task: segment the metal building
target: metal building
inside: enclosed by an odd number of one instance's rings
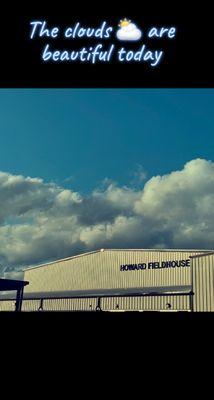
[[[113,311],[214,311],[213,298],[213,287],[214,253],[206,250],[118,250],[102,249],[95,251],[75,256],[30,268],[24,271],[24,280],[29,281],[29,285],[25,289],[22,306],[22,311],[70,311],[77,310],[92,311],[96,310]],[[0,301],[0,310],[11,309],[14,302],[13,298],[7,296]]]
[[[193,311],[214,311],[214,251],[206,254],[200,255],[196,255],[191,257],[191,264],[192,282],[194,294]]]

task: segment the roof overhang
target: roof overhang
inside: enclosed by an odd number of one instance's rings
[[[25,286],[29,284],[29,282],[25,281],[14,280],[10,279],[6,279],[0,278],[0,291],[16,291],[21,289]]]
[[[23,299],[41,299],[74,298],[85,298],[108,297],[120,297],[155,296],[173,295],[180,294],[189,294],[191,291],[191,285],[179,285],[177,286],[168,286],[152,287],[130,288],[107,289],[89,290],[63,291],[39,292],[24,293]]]

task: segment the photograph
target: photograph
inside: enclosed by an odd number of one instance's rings
[[[0,311],[45,312],[70,311],[81,312],[201,312],[214,311],[214,135],[214,89],[210,88],[110,88],[1,88],[0,93],[0,212]]]
[[[47,10],[35,3],[32,10],[18,3],[18,9],[2,10],[0,29],[1,44],[0,59],[1,66],[0,83],[0,323],[8,328],[10,320],[20,329],[27,325],[27,336],[41,328],[45,333],[45,324],[55,332],[65,324],[65,332],[77,329],[83,323],[82,333],[98,326],[98,335],[103,322],[107,333],[117,325],[124,326],[122,336],[130,339],[127,328],[134,332],[134,318],[143,326],[155,327],[154,334],[159,334],[167,323],[178,332],[185,320],[184,333],[189,333],[197,318],[212,318],[214,307],[214,82],[212,54],[213,23],[211,11],[204,7],[184,8],[175,2],[169,7],[144,4],[141,11],[135,4],[132,11],[101,4],[103,9],[88,7],[58,4],[56,10],[53,3]],[[145,334],[144,328],[139,328],[137,335]]]

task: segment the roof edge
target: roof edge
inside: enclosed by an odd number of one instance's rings
[[[112,251],[137,251],[158,252],[191,252],[204,253],[211,252],[211,250],[203,249],[150,249],[143,248],[139,249],[102,249],[104,248],[96,250],[89,252],[83,253],[65,258],[61,259],[59,259],[49,262],[36,265],[28,268],[28,267],[21,270],[21,272],[23,272],[34,269],[50,265],[57,263],[62,262],[81,257],[101,252]]]
[[[207,256],[214,255],[214,251],[209,251],[211,252],[206,252],[203,254],[199,254],[191,256],[190,257],[191,259],[194,258],[206,257]]]
[[[101,250],[97,250],[85,253],[82,253],[78,255],[67,257],[68,258],[59,259],[49,262],[41,264],[36,265],[28,268],[28,267],[21,270],[23,272],[34,269],[42,267],[53,264],[59,262],[68,261],[66,260],[74,259],[80,257],[90,255],[104,250],[102,248]]]
[[[93,289],[85,290],[54,291],[44,292],[24,292],[23,296],[23,300],[53,299],[57,299],[70,298],[70,299],[95,297],[93,298],[102,297],[133,296],[147,295],[146,294],[156,295],[163,294],[168,295],[176,293],[189,293],[191,290],[191,285],[178,285],[174,286],[167,285],[169,286],[140,287],[122,288]],[[3,300],[13,300],[14,296],[8,294],[0,297],[0,301]]]

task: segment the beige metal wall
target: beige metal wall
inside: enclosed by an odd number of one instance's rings
[[[91,253],[52,263],[35,268],[26,270],[24,274],[24,280],[29,281],[29,285],[25,288],[25,293],[61,291],[72,290],[85,290],[130,288],[151,287],[189,285],[191,284],[190,273],[190,267],[179,267],[163,269],[152,269],[128,271],[120,272],[120,265],[154,262],[158,261],[183,260],[189,259],[190,255],[202,253],[195,251],[184,251],[174,250],[170,251],[127,250],[106,250]]]
[[[170,311],[190,311],[190,300],[188,295],[180,296],[174,296],[166,295],[168,296],[134,297],[125,297],[105,298],[101,298],[101,309],[104,311],[137,311],[141,310],[146,311],[167,311],[167,303],[171,304]],[[97,299],[94,298],[78,299],[63,298],[65,299],[47,299],[43,300],[43,311],[96,311]],[[23,300],[22,305],[22,311],[37,312],[41,303],[39,299],[34,300]],[[0,311],[15,311],[15,301],[4,301],[0,301]]]
[[[164,296],[126,297],[104,298],[101,298],[100,304],[102,311],[168,311],[167,307],[167,303],[171,304],[170,311],[190,311],[190,299],[188,295],[178,296],[173,296],[168,295]],[[93,298],[77,299],[65,298],[63,299],[44,299],[42,305],[43,311],[96,311],[97,299]],[[24,300],[22,304],[22,311],[37,311],[40,306],[40,300]]]
[[[194,295],[194,301],[193,303],[194,307],[194,311],[214,311],[214,254],[210,254],[212,255],[207,255],[202,257],[192,258],[193,287]]]
[[[15,311],[15,300],[0,300],[0,312],[3,311]]]
[[[190,299],[188,295],[178,296],[172,296],[169,295],[165,296],[153,296],[137,297],[133,297],[103,298],[101,301],[101,309],[105,311],[123,310],[136,311],[170,311],[168,310],[175,311],[190,311]],[[169,310],[167,307],[167,303],[171,304],[171,308]]]
[[[91,298],[81,299],[72,299],[68,298],[66,299],[47,299],[43,301],[43,310],[46,311],[95,311],[97,305],[97,301],[95,298],[89,299]]]
[[[40,300],[38,299],[36,300],[24,300],[22,303],[22,311],[38,311],[38,310],[40,306]]]
[[[209,254],[205,251],[159,250],[106,250],[89,253],[26,270],[23,278],[31,283],[25,289],[26,294],[43,292],[48,293],[55,292],[87,290],[112,289],[126,289],[147,287],[152,288],[189,285],[193,284],[194,298],[193,303],[195,311],[214,311],[214,254]],[[150,311],[167,310],[167,303],[171,304],[171,310],[191,310],[190,298],[187,294],[180,296],[169,295],[161,296],[129,297],[101,298],[101,309],[106,310],[141,310]],[[84,299],[58,298],[43,300],[43,311],[66,311],[85,310],[92,311],[96,309],[97,299],[89,298]],[[120,271],[121,265],[157,262],[186,260],[190,258],[193,267],[180,267],[161,269],[152,269],[125,271]],[[37,299],[23,299],[22,311],[38,311],[40,304],[39,293]],[[0,311],[15,311],[15,300],[0,301]]]

